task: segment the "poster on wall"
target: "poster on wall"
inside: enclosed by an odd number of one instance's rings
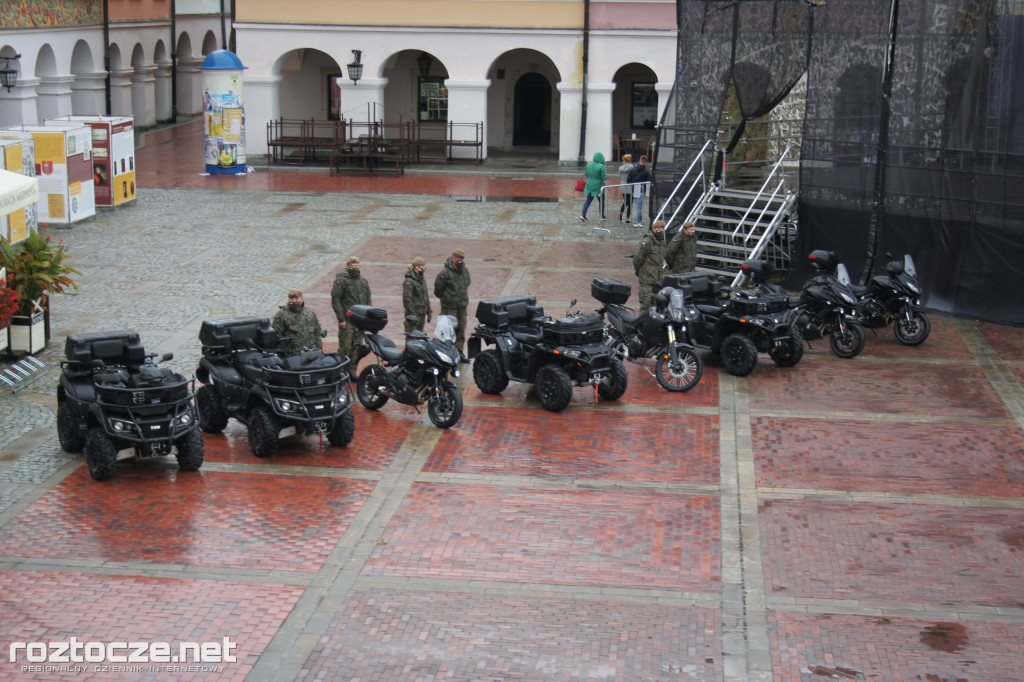
[[[241,105],[241,93],[232,89],[225,90],[204,90],[205,151],[204,158],[208,173],[238,172],[244,173],[246,164],[244,130],[244,111]]]

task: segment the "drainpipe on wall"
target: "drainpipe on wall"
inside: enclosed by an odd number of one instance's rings
[[[171,74],[172,96],[172,107],[171,122],[176,124],[177,120],[177,66],[176,43],[176,0],[171,0],[170,10],[171,14]]]
[[[222,49],[227,50],[228,48],[226,33],[225,20],[225,9],[224,0],[220,0],[220,5],[222,44]]]
[[[586,164],[585,150],[588,100],[587,94],[589,47],[589,18],[590,0],[584,0],[583,44],[582,65],[582,90],[580,136],[578,162],[582,166]]]
[[[109,0],[104,0],[103,5],[103,30],[104,52],[105,86],[105,113],[107,116],[111,115],[111,81],[110,70],[111,66],[110,61],[109,18]]]

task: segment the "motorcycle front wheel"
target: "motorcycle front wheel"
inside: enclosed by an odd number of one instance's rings
[[[685,392],[696,386],[702,377],[703,367],[703,362],[701,358],[693,349],[677,344],[676,354],[678,359],[677,363],[672,363],[668,349],[665,349],[658,355],[655,368],[655,373],[658,383],[666,390],[672,392]]]
[[[449,428],[458,422],[463,410],[463,400],[461,394],[455,386],[446,382],[441,385],[440,394],[432,393],[427,403],[427,410],[430,421],[438,428]]]
[[[923,313],[915,311],[912,319],[909,320],[902,316],[895,321],[894,326],[894,332],[897,339],[901,344],[912,346],[920,345],[927,339],[930,333],[930,322],[928,317]]]
[[[358,377],[356,391],[359,402],[368,409],[375,410],[380,409],[389,399],[387,396],[380,393],[369,385],[372,379],[374,384],[386,382],[385,370],[378,365],[373,364],[364,368]]]
[[[866,336],[862,326],[852,322],[847,322],[843,331],[838,326],[834,327],[830,336],[830,347],[834,354],[841,358],[848,359],[855,357],[863,350],[866,340]]]

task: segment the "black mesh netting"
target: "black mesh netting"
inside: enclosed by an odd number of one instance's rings
[[[703,145],[717,136],[727,89],[731,78],[744,121],[762,115],[777,104],[806,70],[807,86],[800,151],[799,234],[788,283],[796,286],[807,277],[806,254],[817,247],[838,250],[854,277],[867,275],[886,252],[913,254],[929,308],[1005,323],[1024,323],[1024,193],[1024,14],[1024,0],[828,0],[816,7],[794,0],[725,2],[680,0],[677,80],[661,124],[655,201],[671,205],[688,199],[670,194]],[[723,142],[734,144],[742,130]]]

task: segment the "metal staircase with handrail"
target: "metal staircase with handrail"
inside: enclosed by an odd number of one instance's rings
[[[696,225],[698,240],[698,269],[733,277],[733,285],[739,284],[743,277],[739,267],[747,259],[766,259],[778,269],[788,269],[791,248],[796,236],[796,213],[798,192],[788,187],[782,168],[791,147],[785,149],[764,179],[759,189],[753,190],[726,187],[723,181],[708,181],[707,164],[700,162],[714,142],[709,140],[695,157],[655,217],[659,219],[680,193],[672,215],[665,222],[670,226],[680,226],[689,220]],[[690,209],[680,221],[679,214],[689,205]]]

